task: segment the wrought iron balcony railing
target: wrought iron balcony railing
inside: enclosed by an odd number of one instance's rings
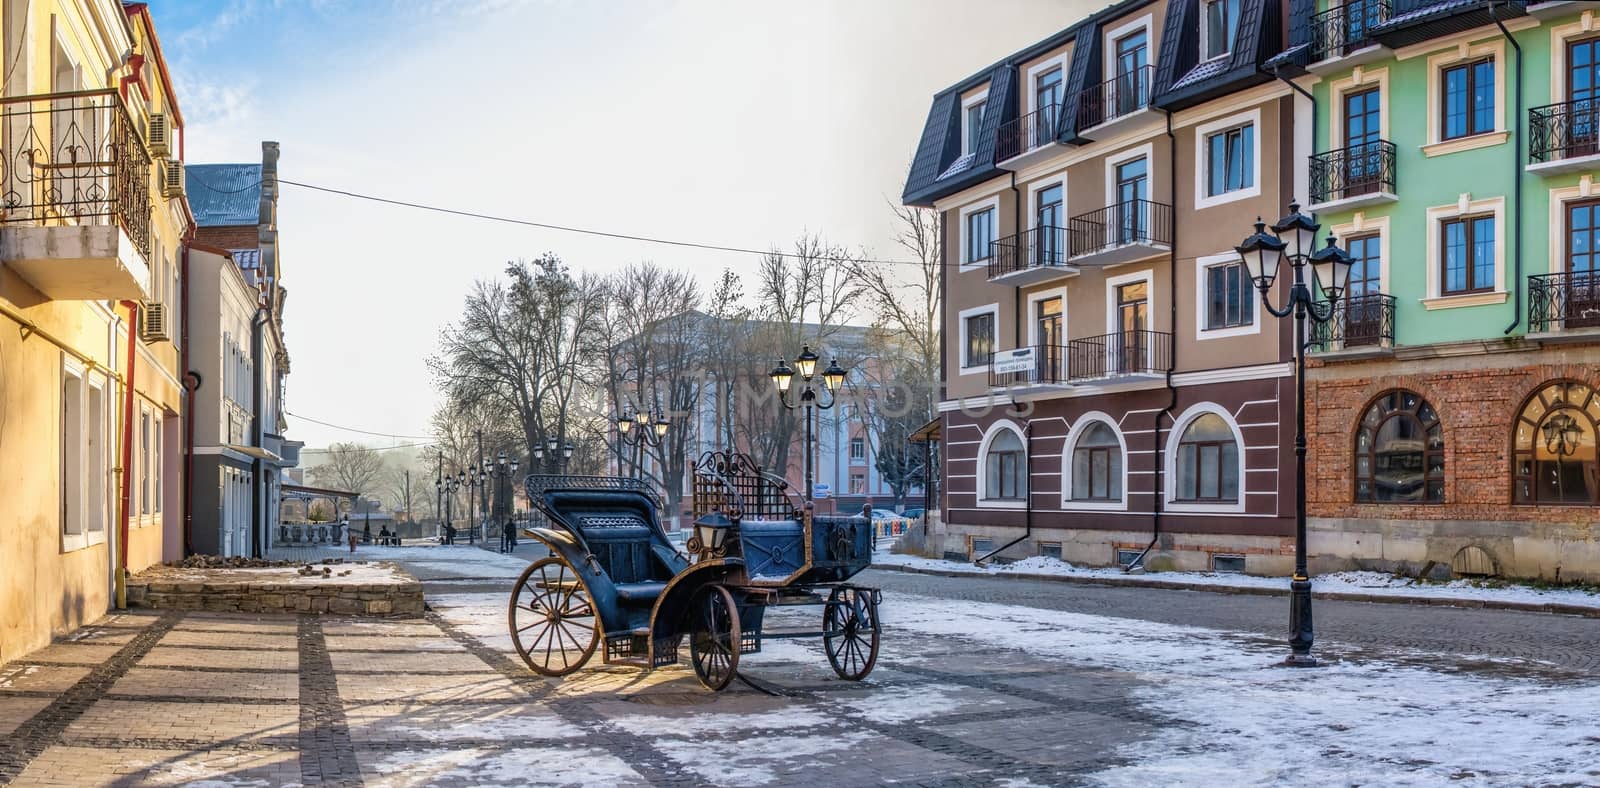
[[[1332,319],[1324,323],[1314,323],[1309,344],[1315,353],[1354,348],[1388,348],[1394,346],[1394,334],[1396,299],[1388,294],[1369,294],[1341,299],[1334,308]]]
[[[989,387],[994,388],[1003,388],[1034,385],[1063,384],[1067,382],[1067,368],[1068,346],[1044,344],[1032,346],[1034,357],[1032,368],[1023,371],[1007,372],[995,372],[991,370],[989,374]]]
[[[1600,270],[1530,276],[1528,297],[1529,329],[1535,333],[1554,332],[1569,329],[1600,327]]]
[[[1313,205],[1357,196],[1382,192],[1394,193],[1396,188],[1396,146],[1387,140],[1378,140],[1310,156],[1310,190]]]
[[[1050,226],[1040,226],[1024,232],[994,241],[988,265],[988,277],[992,279],[1033,268],[1050,267],[1060,267],[1068,265],[1068,233],[1065,228]]]
[[[1117,247],[1137,244],[1150,245],[1170,245],[1173,225],[1171,205],[1142,199],[1121,202],[1069,219],[1071,257],[1085,256]]]
[[[1537,164],[1589,155],[1600,154],[1600,99],[1584,99],[1529,109],[1529,151],[1530,163]]]
[[[1309,36],[1310,58],[1313,62],[1344,56],[1371,43],[1370,29],[1388,20],[1391,16],[1392,6],[1390,0],[1350,0],[1344,3],[1330,8],[1311,17],[1309,24]]]
[[[1148,107],[1150,101],[1155,67],[1147,65],[1115,77],[1100,84],[1084,89],[1077,94],[1075,103],[1078,111],[1078,130],[1087,129],[1133,113]]]
[[[91,90],[0,98],[0,224],[84,225],[117,222],[144,256],[151,254],[151,158],[116,90]]]
[[[996,140],[996,161],[1006,161],[1052,143],[1057,136],[1060,105],[1052,103],[1041,108],[1001,125]]]
[[[1068,381],[1075,382],[1138,375],[1164,374],[1172,369],[1171,333],[1146,330],[1132,330],[1071,340],[1067,349],[1067,365]]]

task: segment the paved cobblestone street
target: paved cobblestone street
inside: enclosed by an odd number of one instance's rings
[[[1269,665],[1276,654],[1285,605],[1276,599],[979,578],[944,578],[875,571],[858,579],[885,588],[886,637],[879,668],[862,684],[835,679],[817,643],[776,641],[744,663],[746,674],[774,695],[737,683],[721,695],[704,692],[685,666],[643,674],[635,669],[592,667],[562,681],[541,680],[520,664],[505,634],[503,601],[515,568],[528,559],[459,547],[388,549],[422,580],[433,609],[423,620],[181,613],[113,615],[0,670],[0,781],[21,785],[432,785],[436,784],[693,785],[1058,785],[1147,781],[1146,756],[1195,756],[1204,722],[1163,700],[1205,691],[1214,680],[1172,680],[1158,667],[1172,655],[1217,648],[1208,627],[1249,664]],[[1318,602],[1322,654],[1346,665],[1383,660],[1382,675],[1449,679],[1491,694],[1515,689],[1530,705],[1542,702],[1533,692],[1595,687],[1600,621],[1553,616],[1386,605]],[[1136,629],[1106,649],[1111,625],[1081,626],[1123,619]],[[1582,715],[1573,724],[1574,747],[1600,731]],[[1285,685],[1298,673],[1261,669],[1262,684]],[[998,621],[993,635],[971,630],[988,614]],[[1113,655],[1148,649],[1124,665]]]

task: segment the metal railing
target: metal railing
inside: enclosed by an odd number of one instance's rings
[[[1172,369],[1172,346],[1170,333],[1145,330],[1133,330],[1071,340],[1067,347],[1067,365],[1068,381],[1075,382],[1138,375],[1164,374]]]
[[[1064,228],[1053,226],[1040,226],[1024,232],[994,241],[988,265],[988,277],[992,279],[1032,268],[1068,266],[1068,231]]]
[[[996,140],[996,161],[1006,161],[1054,142],[1057,133],[1060,105],[1052,103],[1001,125]]]
[[[1034,363],[1031,369],[1015,372],[989,372],[989,387],[994,388],[1005,388],[1017,386],[1056,384],[1066,383],[1068,379],[1068,345],[1033,345]]]
[[[1355,0],[1328,9],[1312,16],[1309,21],[1309,36],[1310,58],[1312,62],[1345,55],[1370,43],[1369,30],[1387,21],[1391,17],[1392,6],[1390,0]]]
[[[1355,196],[1380,192],[1394,193],[1396,189],[1396,146],[1385,139],[1373,142],[1360,144],[1311,156],[1309,162],[1310,191],[1313,205]]]
[[[1309,344],[1314,353],[1361,347],[1394,347],[1396,297],[1385,294],[1369,294],[1341,299],[1334,309],[1332,319],[1324,323],[1314,323]]]
[[[107,89],[0,98],[0,223],[6,224],[99,224],[117,222],[144,256],[151,254],[151,158],[116,90]]]
[[[1150,101],[1154,75],[1154,66],[1147,65],[1122,74],[1097,85],[1083,89],[1076,95],[1074,103],[1078,111],[1077,129],[1082,130],[1108,122],[1146,108]]]
[[[1600,327],[1600,271],[1585,271],[1530,276],[1528,297],[1529,327],[1532,332],[1551,332],[1567,329]]]
[[[1528,111],[1530,163],[1536,164],[1600,153],[1600,99],[1585,99],[1532,108]]]
[[[1074,217],[1069,220],[1070,256],[1077,257],[1129,244],[1151,244],[1170,245],[1172,233],[1172,210],[1170,205],[1148,200],[1131,200],[1108,206],[1099,210]]]

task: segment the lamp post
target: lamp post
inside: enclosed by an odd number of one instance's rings
[[[1296,538],[1295,567],[1291,585],[1291,653],[1284,663],[1289,666],[1310,667],[1318,663],[1311,653],[1314,637],[1311,586],[1307,563],[1306,423],[1305,418],[1305,352],[1307,344],[1307,319],[1322,324],[1332,319],[1354,260],[1329,237],[1324,248],[1315,250],[1315,241],[1320,225],[1300,212],[1298,203],[1290,202],[1288,215],[1279,220],[1267,234],[1264,222],[1256,221],[1255,230],[1236,250],[1260,292],[1263,308],[1277,319],[1293,316],[1296,366]],[[1281,263],[1286,256],[1295,274],[1287,301],[1281,309],[1272,307],[1270,294]],[[1309,265],[1327,301],[1316,302],[1305,268]]]
[[[454,496],[465,479],[465,474],[458,475],[444,475],[441,480],[436,480],[436,487],[444,502],[444,529],[448,530],[453,525],[453,517],[452,512]]]
[[[659,411],[653,418],[648,409],[641,409],[628,416],[619,415],[616,420],[619,441],[635,447],[635,460],[633,464],[635,479],[639,476],[645,446],[659,447],[670,429],[670,423]]]
[[[769,374],[777,389],[779,402],[788,410],[803,409],[804,436],[805,499],[809,503],[814,500],[814,423],[816,410],[829,410],[838,403],[837,393],[849,373],[838,364],[836,357],[822,375],[822,387],[828,395],[827,403],[822,402],[814,384],[817,364],[821,358],[806,345],[795,359],[795,368],[790,368],[785,360],[780,358],[777,366]],[[790,403],[789,391],[798,391],[798,403]],[[797,372],[800,379],[800,386],[793,385]]]
[[[471,465],[467,472],[465,485],[469,507],[469,511],[467,535],[469,544],[475,543],[475,534],[479,517],[482,513],[479,509],[478,491],[484,488],[486,480],[484,474],[477,465]]]
[[[535,446],[533,450],[533,457],[540,465],[541,469],[548,473],[565,473],[575,448],[569,441],[564,444],[556,438],[550,437],[544,444]]]

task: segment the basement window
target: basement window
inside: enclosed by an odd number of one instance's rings
[[[1240,555],[1212,554],[1211,559],[1211,565],[1212,571],[1220,573],[1245,573],[1245,557]]]
[[[1060,542],[1043,542],[1038,545],[1039,556],[1047,558],[1051,558],[1057,560],[1061,560],[1062,556],[1062,547]]]
[[[1140,559],[1142,551],[1136,550],[1130,550],[1118,549],[1116,553],[1117,564],[1125,568],[1132,566]]]
[[[971,545],[970,555],[974,560],[988,554],[993,551],[994,546],[992,538],[984,537],[971,537],[970,543]]]

